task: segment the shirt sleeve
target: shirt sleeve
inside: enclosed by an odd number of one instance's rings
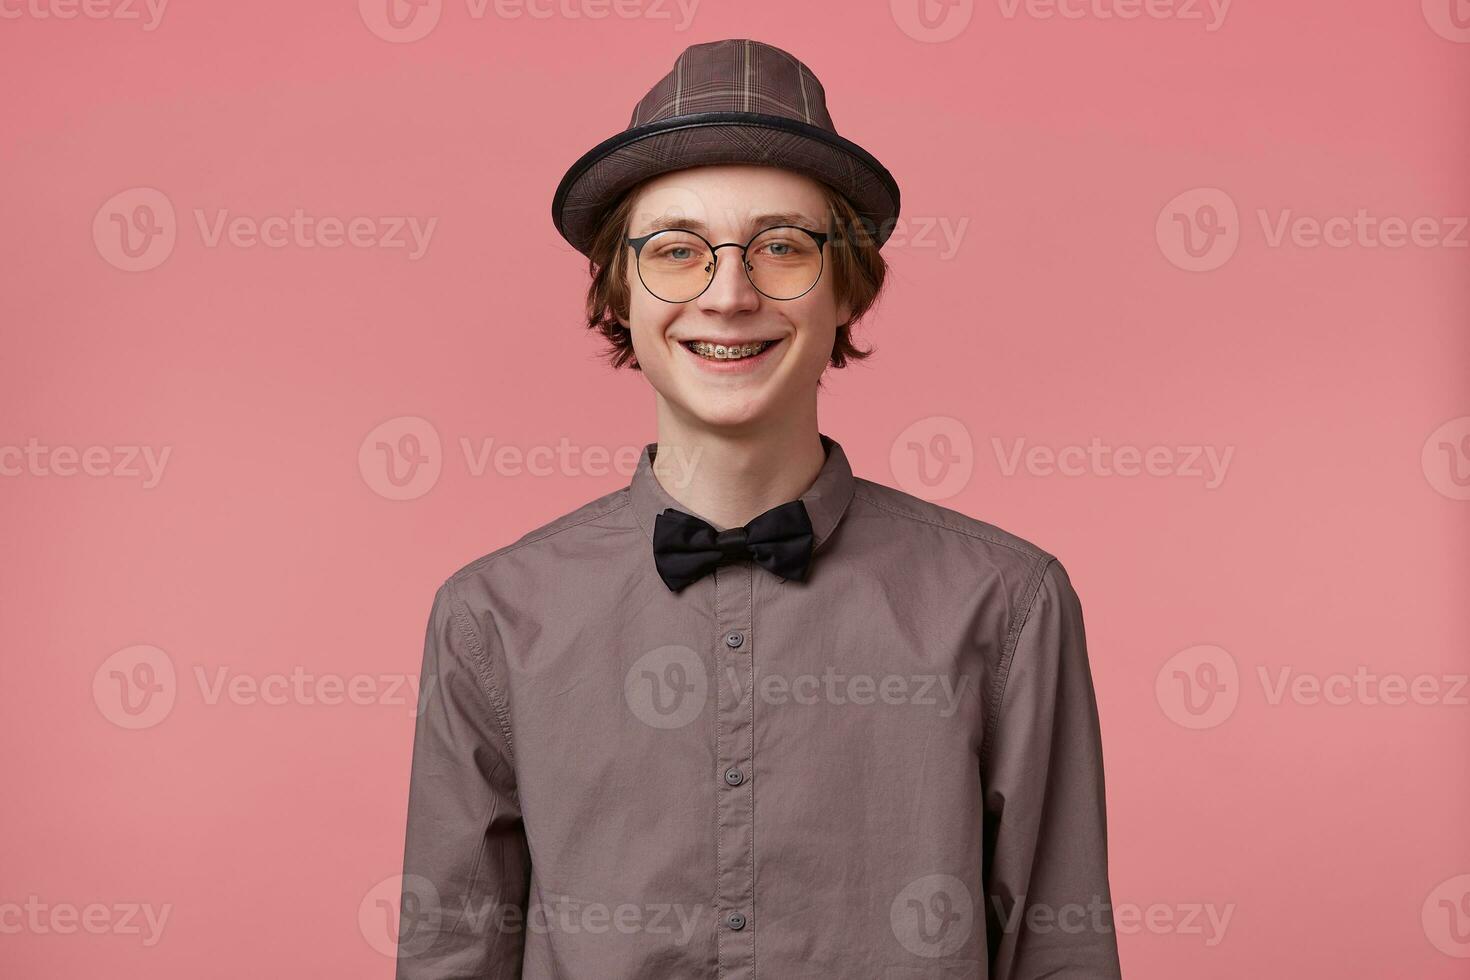
[[[493,627],[482,633],[450,580],[441,586],[435,597],[427,629],[412,757],[397,954],[396,980],[467,978],[506,980],[521,977],[526,905],[531,863],[518,799],[506,703],[494,684],[499,642]]]
[[[1009,660],[1002,663],[981,763],[985,803],[985,913],[992,980],[1103,980],[1120,977],[1108,876],[1104,776],[1099,719],[1089,664],[1080,602],[1061,563],[1052,557],[1045,568]]]

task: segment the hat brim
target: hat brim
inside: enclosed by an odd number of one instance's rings
[[[621,193],[646,178],[695,166],[726,163],[748,163],[778,166],[823,181],[845,195],[881,246],[891,234],[901,206],[898,185],[887,169],[862,147],[825,129],[780,116],[738,112],[711,112],[674,117],[625,131],[607,139],[583,155],[563,176],[552,201],[552,218],[560,234],[580,252],[588,254],[599,220]]]

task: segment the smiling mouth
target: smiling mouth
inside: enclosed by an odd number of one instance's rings
[[[758,355],[778,341],[774,340],[759,341],[746,344],[734,345],[715,344],[704,341],[680,341],[686,348],[697,355],[710,360],[739,360]]]

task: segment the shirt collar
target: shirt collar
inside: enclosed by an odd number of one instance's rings
[[[804,504],[812,524],[815,550],[819,548],[835,529],[853,496],[854,478],[847,458],[840,444],[825,434],[818,434],[826,453],[826,460],[814,482],[799,498]],[[656,442],[646,444],[630,483],[629,491],[634,514],[651,542],[655,517],[666,508],[674,508],[689,513],[688,509],[672,497],[659,481],[651,468],[658,447]]]

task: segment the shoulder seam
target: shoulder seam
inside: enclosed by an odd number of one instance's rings
[[[1047,555],[1044,560],[1037,563],[1024,589],[1024,614],[1013,618],[997,667],[997,676],[993,684],[981,746],[979,762],[982,774],[988,767],[989,759],[999,722],[1004,695],[1020,635],[1032,612],[1043,580],[1047,571],[1058,560],[1053,556]]]
[[[920,523],[937,527],[1003,547],[1030,558],[1052,559],[1051,555],[1034,544],[1027,543],[1026,548],[987,534],[951,525],[899,510],[858,489],[854,495],[877,508],[893,515]]]
[[[545,530],[541,533],[506,545],[470,562],[450,576],[450,580],[456,579],[515,551],[586,523],[614,514],[628,506],[630,502],[625,489],[613,492],[624,494],[624,499],[616,505],[573,522]]]

